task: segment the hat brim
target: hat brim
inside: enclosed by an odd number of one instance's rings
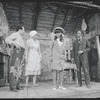
[[[64,35],[65,31],[62,27],[57,27],[53,30],[54,34],[56,30],[61,30]]]

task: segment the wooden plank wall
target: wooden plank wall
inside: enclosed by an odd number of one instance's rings
[[[7,20],[3,7],[3,6],[0,2],[0,36],[5,35],[3,36],[8,36],[9,31],[9,27],[7,21]]]
[[[68,10],[67,16],[69,16],[71,9],[72,8],[66,9],[64,8],[66,7],[63,7],[59,8],[59,10],[57,14],[57,17],[55,21],[54,26],[53,25],[54,20],[56,13],[55,13],[57,9],[57,6],[53,4],[48,4],[50,5],[45,4],[44,5],[43,4],[40,12],[38,16],[39,16],[37,23],[37,25],[36,30],[40,33],[45,34],[46,37],[49,36],[52,30],[52,28],[54,29],[55,27],[60,26],[61,26],[64,20],[65,15],[62,11],[62,10],[64,11]],[[21,18],[26,30],[30,31],[31,29],[32,31],[32,25],[34,25],[32,21],[34,21],[31,19],[34,19],[35,13],[35,2],[22,2],[21,9],[22,18]],[[19,11],[20,7],[18,2],[11,2],[6,5],[6,14],[10,28],[11,30],[15,30],[15,26],[20,23],[20,19],[18,18],[20,18]],[[71,18],[67,23],[66,21],[64,29],[66,30],[66,35],[72,35],[70,34],[74,33],[73,36],[77,31],[77,29],[78,31],[81,25],[81,18],[78,19],[77,26],[75,22],[76,22],[76,18],[74,16],[73,12],[71,16]],[[74,28],[75,24],[76,26],[74,30]]]
[[[37,25],[37,31],[41,32],[41,33],[45,34],[49,35],[47,34],[51,33],[51,30],[54,19],[55,15],[51,10],[47,8],[47,5],[45,5],[44,8],[43,7],[40,13]],[[58,7],[51,6],[55,11],[57,8]]]

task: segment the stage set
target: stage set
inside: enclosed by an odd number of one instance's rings
[[[31,2],[1,2],[0,5],[0,98],[65,98],[69,97],[69,98],[73,97],[77,98],[88,97],[96,97],[93,95],[88,94],[92,92],[95,94],[96,93],[100,93],[99,87],[100,89],[100,24],[100,16],[99,9],[100,11],[100,6],[93,2],[70,2],[72,1],[66,2],[60,2],[51,1],[53,2],[48,2],[44,1],[46,2],[36,2],[37,1]],[[39,34],[40,50],[41,48],[42,59],[41,66],[42,64],[41,74],[42,75],[38,76],[39,87],[33,88],[35,87],[31,87],[32,81],[31,75],[30,78],[29,88],[26,90],[21,90],[17,93],[14,93],[10,91],[9,86],[9,70],[10,62],[9,64],[10,58],[10,49],[6,43],[5,42],[5,38],[15,31],[15,26],[18,24],[23,24],[25,27],[25,33],[23,36],[25,43],[28,38],[28,33],[32,30],[36,30]],[[62,26],[65,30],[65,34],[64,35],[66,46],[66,60],[64,72],[64,83],[67,89],[65,90],[59,90],[55,92],[51,89],[52,87],[52,75],[50,59],[50,52],[51,34],[53,30],[53,29],[58,26]],[[78,81],[77,78],[77,68],[75,62],[72,61],[73,46],[73,42],[76,38],[76,34],[78,30],[80,30],[81,29],[85,32],[84,34],[85,38],[89,40],[90,45],[95,45],[89,49],[91,50],[95,48],[94,52],[90,51],[89,52],[89,64],[90,72],[89,72],[91,80],[91,89],[87,89],[84,82],[84,78],[83,69],[82,70],[82,78],[83,86],[79,88],[77,88]],[[25,69],[25,65],[23,65],[23,72],[21,78],[21,86],[24,87],[25,83],[25,78],[24,73]],[[96,62],[96,64],[93,63]]]

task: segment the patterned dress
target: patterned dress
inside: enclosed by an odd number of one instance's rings
[[[38,40],[34,41],[33,39],[29,39],[28,41],[27,39],[27,46],[29,53],[28,51],[27,58],[27,63],[26,68],[25,75],[40,75],[41,73],[41,65],[40,61],[41,61],[39,52],[40,46],[39,41]]]

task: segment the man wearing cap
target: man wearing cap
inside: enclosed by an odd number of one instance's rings
[[[85,79],[85,83],[88,88],[90,88],[90,80],[89,71],[88,56],[88,52],[90,49],[89,48],[90,46],[88,40],[86,40],[83,36],[82,31],[78,31],[77,34],[77,39],[74,41],[73,46],[73,57],[75,61],[77,68],[77,70],[78,84],[80,88],[82,85],[81,69],[82,66],[83,70],[83,71]]]
[[[6,43],[12,48],[12,51],[10,57],[11,55],[10,62],[10,70],[9,74],[10,72],[9,77],[10,90],[16,92],[21,89],[19,85],[20,79],[20,77],[21,65],[24,58],[24,54],[25,46],[24,41],[22,37],[23,34],[25,30],[23,26],[22,25],[18,25],[16,29],[16,32],[13,33],[5,39]]]

